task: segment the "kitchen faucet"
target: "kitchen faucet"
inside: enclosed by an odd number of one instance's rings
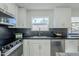
[[[39,33],[38,31],[40,37],[40,27],[39,29]]]

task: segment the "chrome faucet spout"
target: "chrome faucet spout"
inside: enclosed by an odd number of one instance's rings
[[[39,29],[39,37],[40,35],[40,27]]]

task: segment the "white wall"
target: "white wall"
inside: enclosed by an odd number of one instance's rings
[[[73,8],[71,9],[72,13],[71,11],[71,16],[75,17],[79,17],[79,8]]]
[[[45,16],[49,17],[49,27],[52,28],[53,26],[53,10],[28,10],[27,13],[28,11],[27,23],[28,28],[29,27],[32,27],[32,16],[36,16],[43,17],[47,17]]]

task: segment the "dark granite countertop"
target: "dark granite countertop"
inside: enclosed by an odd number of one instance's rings
[[[68,40],[72,40],[70,39],[75,40],[73,39],[77,40],[76,39],[78,40],[79,38],[71,38],[73,37],[69,38],[65,37],[64,38],[58,37],[49,37],[43,36],[41,37],[29,37],[17,38],[20,39],[51,39],[49,40],[59,39],[64,40],[62,39]]]
[[[39,37],[25,37],[22,39],[68,39],[66,38],[55,37],[50,37],[43,36]]]
[[[59,39],[66,39],[68,38],[64,38],[56,37],[25,37],[22,39],[44,39],[48,40]]]

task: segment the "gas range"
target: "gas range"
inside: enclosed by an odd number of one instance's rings
[[[8,55],[9,53],[16,49],[22,43],[22,40],[21,39],[17,40],[9,44],[2,47],[2,50],[1,50],[1,56],[5,56],[5,55]],[[16,46],[16,47],[15,46]],[[14,47],[15,47],[15,48]]]

